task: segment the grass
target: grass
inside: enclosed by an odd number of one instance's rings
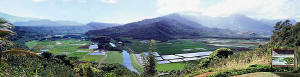
[[[48,41],[49,40],[43,41],[36,41],[38,40],[30,41],[25,43],[27,47],[31,49],[33,51],[37,53],[42,52],[39,50],[46,49],[50,49],[50,51],[47,51],[54,54],[58,54],[67,53],[67,56],[73,57],[77,57],[82,58],[82,56],[87,55],[88,55],[88,52],[76,52],[74,51],[81,50],[87,51],[91,51],[93,50],[85,49],[76,49],[81,46],[79,45],[71,45],[74,44],[90,44],[90,42],[88,41],[84,41],[73,39],[69,39],[71,40],[64,40]],[[57,42],[59,42],[62,44],[57,44]]]
[[[73,52],[74,52],[78,50],[77,48],[80,46],[65,45],[56,45],[51,49],[53,50],[49,51],[50,53],[57,54],[61,54],[63,52],[70,52],[68,53]]]
[[[134,60],[134,56],[133,55],[135,54],[130,54],[130,57],[132,62],[132,66],[140,72],[143,72],[144,71],[143,66],[138,65],[136,61]]]
[[[255,72],[257,73],[252,73],[240,75],[234,76],[232,77],[296,77],[300,76],[300,74],[298,73],[293,73],[279,72]]]
[[[178,70],[183,70],[185,67],[186,63],[182,62],[178,62],[180,63],[176,63],[162,64],[157,64],[156,67],[157,71],[165,71]]]
[[[103,55],[88,55],[86,56],[80,60],[84,61],[90,61],[97,62],[103,58],[105,56]]]
[[[25,45],[30,49],[31,49],[38,44],[38,41],[29,41],[31,42],[26,42]]]
[[[76,57],[81,58],[86,55],[89,55],[88,52],[73,52],[67,56],[70,57]]]
[[[106,63],[116,63],[123,64],[123,56],[121,52],[119,51],[110,51],[109,50],[108,55],[105,61],[103,62]]]

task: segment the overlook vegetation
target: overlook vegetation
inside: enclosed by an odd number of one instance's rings
[[[215,29],[211,29],[193,33],[192,31],[196,31],[193,27],[183,24],[177,25],[182,22],[175,20],[165,20],[166,18],[160,19],[152,19],[157,22],[151,22],[144,24],[140,22],[135,24],[133,23],[125,25],[121,27],[115,27],[102,30],[103,34],[100,33],[99,35],[108,35],[112,37],[125,37],[129,36],[135,39],[141,39],[139,40],[125,39],[124,45],[128,46],[134,50],[134,53],[148,52],[149,56],[145,56],[146,63],[142,66],[138,65],[134,58],[134,54],[130,55],[134,67],[142,73],[140,74],[134,73],[121,64],[123,64],[123,55],[118,51],[108,51],[108,55],[99,68],[97,63],[105,56],[103,55],[88,55],[93,50],[85,49],[77,49],[83,45],[88,45],[92,43],[85,41],[80,41],[72,39],[64,40],[41,40],[41,37],[47,36],[47,34],[42,34],[39,36],[34,36],[29,33],[30,36],[16,36],[14,31],[12,25],[3,19],[0,20],[0,76],[30,76],[71,77],[79,76],[88,77],[114,77],[118,76],[127,77],[135,77],[144,76],[150,77],[157,76],[161,73],[169,73],[165,77],[173,77],[194,76],[206,74],[209,77],[226,77],[258,72],[279,72],[300,73],[299,64],[298,64],[297,68],[283,67],[270,67],[271,58],[271,48],[280,48],[282,49],[295,48],[297,53],[297,58],[300,53],[299,49],[300,41],[300,23],[294,24],[296,25],[291,24],[289,20],[278,22],[274,27],[273,34],[267,44],[258,46],[253,46],[246,50],[237,50],[236,47],[230,46],[225,48],[209,45],[209,42],[199,42],[186,37],[193,37],[199,35],[203,35],[203,37],[209,35],[210,31],[215,31]],[[207,51],[214,51],[209,56],[200,60],[185,62],[181,62],[166,64],[157,64],[155,58],[152,52],[157,52],[162,55],[166,55],[182,53],[201,52],[205,50],[195,50],[198,48],[206,48]],[[141,28],[141,30],[133,31],[137,28],[128,27],[132,25],[137,26],[144,25],[148,28]],[[163,35],[149,36],[154,32],[150,29],[156,29],[157,34],[161,34]],[[99,36],[94,34],[98,32],[97,30],[86,33],[95,36]],[[225,30],[221,30],[215,34],[211,34],[214,36],[219,35]],[[109,33],[113,30],[125,30],[124,31],[113,33]],[[25,38],[25,42],[21,40],[17,41],[15,40],[20,37]],[[42,53],[40,52],[44,49],[50,49],[49,52]],[[159,40],[157,43],[153,40],[149,41],[145,41],[145,39],[152,39]],[[179,38],[183,39],[185,40],[172,40]],[[181,30],[181,28],[188,29],[189,31],[185,30]],[[167,26],[172,28],[166,28],[161,26]],[[35,39],[29,39],[32,35]],[[300,59],[296,59],[298,63],[300,62]],[[183,51],[188,49],[192,49],[189,51]],[[37,35],[43,32],[37,32]],[[41,53],[40,56],[35,53]],[[22,35],[22,31],[18,30]],[[144,34],[140,34],[143,32],[147,32]],[[179,34],[171,34],[175,32]],[[13,44],[12,40],[17,44]],[[125,34],[127,33],[134,33],[132,34]],[[291,59],[284,59],[289,61]],[[49,33],[53,33],[50,30]],[[86,52],[80,52],[82,51],[88,51]],[[158,28],[162,30],[157,30]]]
[[[282,49],[289,48],[295,48],[296,50],[297,55],[299,55],[299,49],[298,45],[300,38],[298,37],[300,28],[300,22],[295,25],[290,24],[288,19],[285,21],[279,22],[275,25],[271,39],[268,44],[262,46],[253,50],[242,52],[236,54],[230,55],[229,54],[227,58],[220,58],[214,57],[215,59],[208,57],[202,60],[201,61],[199,65],[200,67],[197,72],[192,73],[186,76],[191,76],[204,73],[209,72],[204,70],[208,70],[214,74],[210,74],[209,77],[218,77],[231,76],[249,73],[258,72],[294,72],[298,73],[300,69],[299,70],[299,65],[298,63],[297,68],[289,68],[287,67],[283,68],[277,67],[273,67],[271,71],[271,69],[270,64],[272,59],[271,58],[271,48],[284,48]],[[255,68],[252,67],[252,65],[259,65],[258,67],[254,66]],[[297,56],[298,60],[300,57],[298,56]],[[209,55],[212,56],[214,55]]]

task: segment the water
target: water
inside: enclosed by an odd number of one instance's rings
[[[128,69],[134,72],[139,73],[132,65],[131,59],[129,54],[126,50],[122,50],[123,58],[123,65]]]

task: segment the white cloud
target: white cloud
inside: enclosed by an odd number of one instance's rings
[[[157,0],[158,12],[163,14],[167,14],[176,12],[191,11],[197,11],[201,10],[199,4],[200,6],[200,0]]]
[[[109,3],[114,4],[112,3],[117,3],[117,0],[101,0],[101,2],[105,3]]]
[[[204,4],[206,0],[157,0],[158,8],[158,12],[163,14],[166,13],[170,13],[186,11],[199,12],[203,13],[204,15],[213,16],[224,16],[238,13],[240,14],[244,14],[252,17],[259,18],[270,18],[275,19],[288,18],[292,18],[299,17],[300,11],[299,12],[300,4],[299,6],[300,0],[225,0],[220,2],[216,2],[205,8],[204,7],[200,7],[200,2]]]
[[[31,0],[34,2],[42,2],[46,0],[44,0]]]

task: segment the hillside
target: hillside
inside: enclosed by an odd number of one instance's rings
[[[253,32],[260,34],[267,35],[271,35],[271,32],[273,28],[274,23],[279,21],[281,20],[262,20],[264,19],[259,20],[253,19],[247,16],[240,14],[235,14],[227,16],[216,17],[212,17],[203,15],[200,13],[195,13],[189,14],[181,13],[179,14],[186,18],[190,20],[204,25],[205,26],[212,28],[228,29],[236,31]]]
[[[229,37],[233,38],[238,37],[248,37],[249,33],[237,31],[228,30],[228,29],[211,28],[204,26],[203,25],[187,19],[184,17],[178,14],[172,14],[160,17],[151,19],[147,19],[137,22],[135,22],[115,27],[97,30],[92,30],[86,33],[91,36],[101,36],[122,37],[129,37],[137,39],[153,39],[157,40],[164,41],[172,39],[187,38],[211,37]]]
[[[110,27],[112,27],[120,25],[120,24],[107,23],[97,22],[91,22],[87,24],[86,25],[96,30],[97,29],[102,29]]]

